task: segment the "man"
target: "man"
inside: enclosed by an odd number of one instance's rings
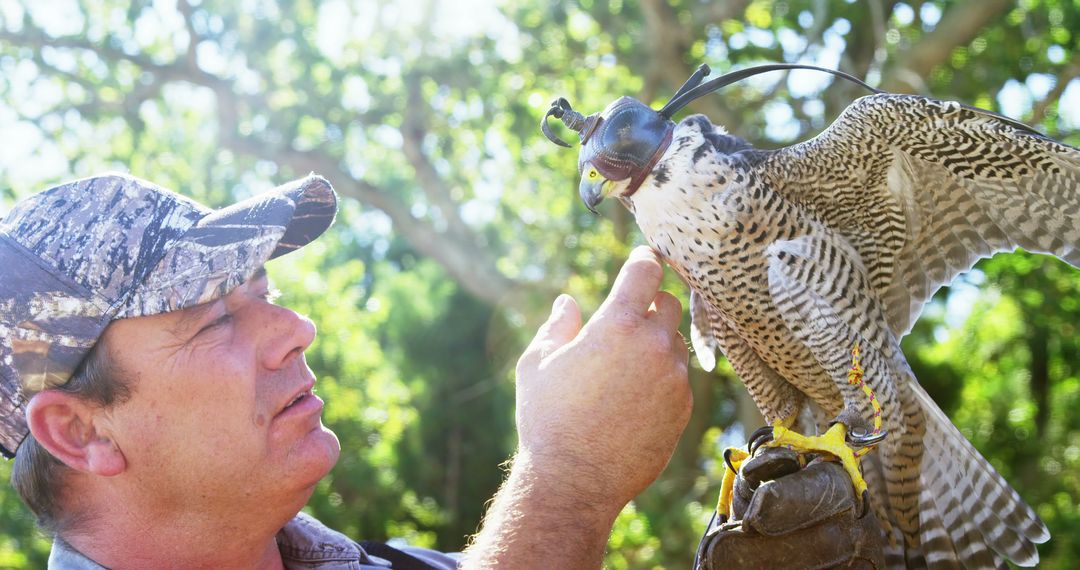
[[[55,539],[50,568],[307,568],[454,567],[456,560],[430,550],[365,547],[298,513],[340,452],[338,438],[321,424],[322,401],[312,392],[317,383],[303,356],[316,335],[314,323],[273,301],[263,264],[316,238],[333,222],[337,201],[328,181],[313,175],[222,210],[214,211],[146,181],[111,173],[65,184],[23,199],[0,224],[0,452],[14,456],[13,485]],[[662,471],[691,412],[686,346],[677,330],[682,310],[674,296],[658,291],[663,269],[648,249],[638,248],[623,267],[607,300],[584,327],[575,300],[563,294],[516,368],[519,447],[506,482],[493,501],[483,527],[459,563],[466,568],[597,568],[617,512]]]

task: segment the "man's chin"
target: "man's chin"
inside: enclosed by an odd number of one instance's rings
[[[329,473],[336,463],[340,455],[340,445],[336,434],[327,427],[320,425],[317,429],[313,430],[298,444],[290,458],[290,464],[288,470],[302,486],[313,486]]]
[[[320,479],[328,473],[335,466],[340,454],[340,443],[335,433],[325,426],[321,425],[319,429],[314,431],[312,435],[316,441],[311,444],[321,449],[325,462],[325,471],[320,475]]]

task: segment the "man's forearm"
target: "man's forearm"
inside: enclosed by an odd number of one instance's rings
[[[570,482],[561,485],[548,478],[530,457],[518,454],[508,477],[490,505],[481,530],[473,539],[461,563],[462,569],[507,568],[519,569],[541,568],[600,569],[610,530],[621,506],[591,503],[599,494],[586,490],[594,481],[584,486]]]

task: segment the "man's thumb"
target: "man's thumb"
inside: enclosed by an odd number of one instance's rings
[[[580,310],[574,298],[567,294],[560,294],[553,303],[552,312],[547,321],[541,328],[537,335],[539,339],[543,335],[545,340],[558,345],[557,348],[573,340],[581,329],[581,315]]]
[[[538,365],[541,360],[575,338],[581,328],[581,317],[580,310],[574,298],[566,294],[560,294],[553,304],[551,314],[547,320],[539,329],[522,358],[522,363],[530,362],[534,365]]]

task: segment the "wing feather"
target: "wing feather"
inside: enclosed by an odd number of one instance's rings
[[[757,168],[777,190],[815,214],[824,223],[843,234],[860,253],[874,289],[884,305],[889,326],[898,337],[908,333],[926,302],[936,291],[984,257],[1021,247],[1033,252],[1052,254],[1080,267],[1080,150],[1020,129],[991,114],[951,103],[910,95],[881,94],[858,99],[825,132],[810,141],[761,155]]]

